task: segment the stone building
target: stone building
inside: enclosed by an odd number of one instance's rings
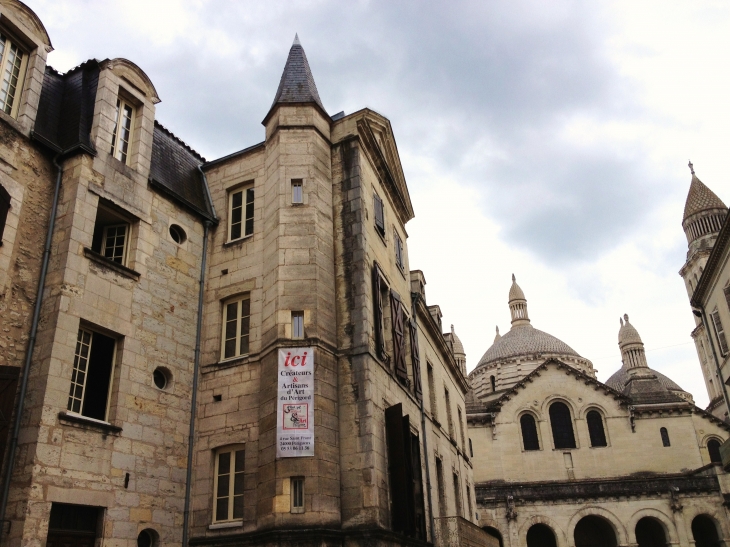
[[[618,338],[623,366],[604,383],[597,381],[591,364],[560,340],[529,326],[526,297],[514,280],[509,295],[513,329],[496,340],[469,377],[474,390],[468,394],[467,418],[472,445],[479,523],[505,546],[554,547],[695,545],[699,547],[721,545],[730,538],[730,521],[724,504],[730,493],[730,481],[720,465],[720,446],[728,437],[729,425],[693,404],[691,395],[669,379],[649,367],[641,338],[626,314],[622,319]]]
[[[423,272],[409,270],[406,225],[414,214],[390,121],[370,109],[330,116],[322,104],[302,45],[295,38],[271,108],[264,118],[264,141],[208,162],[154,119],[158,93],[145,72],[127,59],[90,60],[61,75],[45,63],[52,44],[38,17],[19,0],[0,0],[3,83],[0,89],[0,214],[3,230],[0,252],[0,372],[3,424],[2,545],[114,545],[118,547],[165,545],[355,545],[496,544],[478,527],[471,457],[466,429],[466,357],[453,329],[444,335],[439,306],[427,305]]]

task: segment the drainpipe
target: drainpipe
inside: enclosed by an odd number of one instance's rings
[[[50,258],[52,239],[55,223],[63,170],[62,166],[58,164],[59,153],[53,159],[53,163],[57,170],[57,174],[51,213],[46,237],[41,269],[33,315],[29,341],[23,370],[19,396],[15,411],[13,427],[13,434],[7,456],[8,461],[3,478],[3,486],[2,497],[0,501],[0,524],[4,524],[6,513],[11,478],[14,468],[16,450],[18,442],[24,401],[26,396],[30,366],[35,344],[43,296],[43,291]],[[0,543],[2,543],[2,535],[0,531]]]
[[[435,532],[435,522],[434,518],[431,491],[430,469],[426,425],[426,419],[424,399],[422,394],[420,403],[421,419],[422,442],[423,446],[424,460],[426,463],[425,470],[426,488],[430,519],[429,520],[429,525],[431,537],[431,542],[435,543],[436,539]],[[419,293],[411,293],[412,303],[412,320],[417,326],[417,303],[421,296]]]
[[[711,333],[710,334],[709,323],[706,317],[704,306],[700,305],[693,309],[693,314],[700,317],[707,333],[708,339],[712,352],[715,364],[716,371],[721,384],[724,400],[726,404],[726,411],[730,413],[730,398],[728,395],[726,385],[722,375],[717,355]],[[730,421],[730,414],[725,414],[727,417],[725,421]]]
[[[197,395],[199,379],[200,353],[205,279],[208,239],[210,227],[217,218],[210,193],[208,188],[207,179],[201,165],[196,166],[202,177],[206,197],[213,217],[205,220],[204,227],[203,244],[199,285],[198,312],[196,332],[196,339],[194,357],[194,366],[191,405],[191,412],[189,428],[188,451],[184,508],[182,547],[187,547],[188,543],[190,512],[192,469],[193,454],[194,448],[195,422],[197,407]]]

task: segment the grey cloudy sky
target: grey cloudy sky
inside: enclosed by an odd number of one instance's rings
[[[619,316],[627,311],[644,339],[650,364],[693,392],[698,403],[706,405],[707,397],[689,334],[694,325],[678,270],[687,252],[680,217],[690,178],[686,163],[691,156],[700,178],[725,200],[730,200],[729,174],[730,82],[728,78],[730,6],[722,1],[583,2],[563,1],[470,2],[329,0],[266,2],[184,0],[174,1],[27,0],[45,24],[56,49],[48,62],[62,72],[89,58],[127,57],[147,72],[159,92],[158,120],[210,160],[263,140],[261,121],[271,104],[293,35],[298,31],[324,104],[331,114],[370,107],[391,119],[417,215],[408,227],[411,268],[425,271],[429,303],[440,303],[447,323],[455,323],[472,368],[493,340],[495,323],[508,330],[507,293],[513,271],[526,293],[533,325],[561,338],[594,363],[602,380],[621,365],[616,340]]]

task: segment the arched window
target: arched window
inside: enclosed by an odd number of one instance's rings
[[[618,544],[615,532],[612,525],[604,518],[594,515],[589,515],[584,517],[579,521],[574,530],[574,539],[576,547],[616,547]]]
[[[660,433],[662,441],[664,447],[669,447],[670,445],[670,441],[667,429],[663,427],[661,428],[660,429]]]
[[[526,537],[527,547],[557,547],[557,542],[554,533],[550,527],[544,524],[538,523],[530,527]]]
[[[540,448],[535,419],[532,415],[527,413],[520,416],[520,421],[524,450],[539,450]]]
[[[716,525],[713,519],[707,515],[698,515],[693,520],[691,526],[692,532],[696,547],[718,547],[721,545]]]
[[[638,522],[636,526],[635,531],[638,547],[667,547],[667,540],[665,530],[661,523],[657,519],[650,517],[643,517]]]
[[[607,446],[607,442],[601,413],[595,410],[592,410],[587,413],[586,421],[588,426],[591,444],[592,447],[603,447]]]
[[[473,447],[471,438],[469,438],[469,443],[470,457],[474,457]]]
[[[490,375],[490,380],[492,392],[495,392],[496,390],[496,379],[494,375],[492,375],[491,377]]]
[[[722,463],[722,459],[720,453],[720,443],[717,439],[712,439],[707,442],[707,447],[711,462],[716,463]]]
[[[549,412],[553,437],[554,443],[556,449],[576,448],[575,439],[570,411],[565,403],[559,402],[555,402],[550,407]]]

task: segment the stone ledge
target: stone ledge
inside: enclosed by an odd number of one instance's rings
[[[237,246],[241,246],[245,242],[253,239],[254,233],[244,236],[235,240],[228,241],[222,244],[222,248],[225,248]]]
[[[67,411],[61,411],[58,415],[59,421],[77,424],[93,429],[98,429],[106,433],[114,434],[118,434],[122,432],[122,427],[116,426],[112,424],[83,416],[66,412]]]
[[[84,256],[92,261],[117,273],[131,279],[138,281],[141,276],[140,273],[127,267],[117,263],[109,259],[87,247],[84,247]]]

